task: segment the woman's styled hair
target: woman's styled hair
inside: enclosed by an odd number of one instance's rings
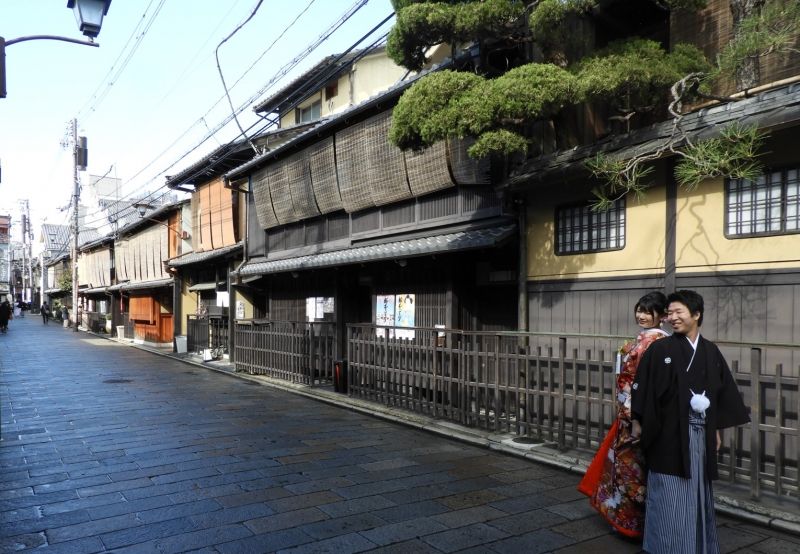
[[[634,315],[637,310],[640,310],[646,312],[652,315],[657,319],[666,313],[667,297],[662,293],[658,291],[653,291],[641,297],[635,305],[634,308]]]
[[[693,290],[687,290],[685,289],[676,291],[670,294],[667,299],[667,303],[677,302],[686,306],[691,314],[699,313],[698,326],[702,325],[704,310],[704,301],[702,296]]]

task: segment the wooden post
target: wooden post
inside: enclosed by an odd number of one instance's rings
[[[761,387],[760,379],[761,357],[761,349],[757,348],[751,348],[751,368],[751,394],[752,398],[751,411],[750,463],[751,467],[750,475],[751,483],[751,498],[757,501],[760,497],[760,478],[761,444],[760,436],[761,408]]]

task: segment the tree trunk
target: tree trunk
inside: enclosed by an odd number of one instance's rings
[[[747,17],[758,13],[766,0],[730,0],[730,7],[733,19],[733,39],[736,40],[741,36],[741,21]],[[742,90],[752,88],[758,84],[760,79],[760,66],[758,57],[751,57],[745,59],[735,75],[737,89]]]

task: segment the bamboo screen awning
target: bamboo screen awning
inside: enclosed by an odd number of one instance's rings
[[[390,109],[349,126],[293,155],[278,160],[251,175],[251,183],[259,225],[267,229],[344,209],[349,213],[406,200],[459,185],[480,185],[490,183],[488,161],[476,161],[466,155],[469,140],[442,141],[420,152],[403,152],[387,140],[392,115]]]
[[[234,192],[224,187],[224,182],[220,177],[197,186],[191,200],[192,224],[192,235],[195,240],[195,247],[200,250],[210,250],[235,244],[233,198]],[[174,221],[173,226],[179,232],[180,221]]]
[[[91,252],[79,253],[79,269],[78,273],[79,281],[79,286],[85,286],[91,288],[108,286],[110,283],[111,259],[111,252],[109,247]]]
[[[124,239],[115,242],[115,257],[116,277],[118,282],[126,281],[135,282],[140,282],[171,278],[164,268],[162,261],[169,259],[168,236],[168,228],[161,225],[155,225],[145,229],[141,232]]]

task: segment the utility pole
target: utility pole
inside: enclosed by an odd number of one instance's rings
[[[72,308],[73,331],[77,333],[79,324],[78,313],[78,258],[79,236],[79,207],[80,191],[79,170],[86,170],[86,162],[85,137],[79,138],[77,132],[77,119],[72,119],[73,167],[73,178],[74,182],[73,205],[73,237],[72,260]]]
[[[33,277],[33,262],[32,251],[33,235],[31,221],[29,200],[25,199],[25,209],[27,222],[28,242],[29,279],[30,289],[30,296],[29,300],[33,305],[35,293],[35,285]],[[37,303],[40,304],[38,301],[37,299]]]

